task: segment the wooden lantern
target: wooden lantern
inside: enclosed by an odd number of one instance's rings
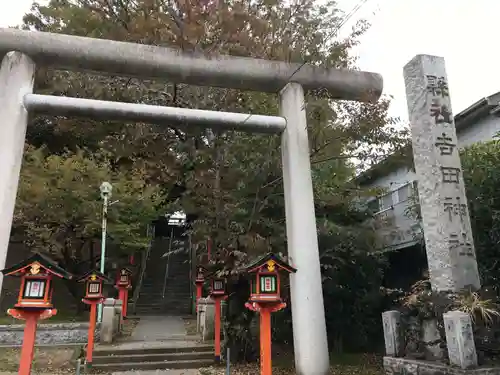
[[[92,270],[77,279],[77,282],[81,283],[85,283],[85,295],[84,299],[91,301],[94,300],[101,300],[105,298],[103,291],[103,284],[111,284],[112,280],[107,277],[100,272],[96,270]]]
[[[215,271],[206,277],[210,279],[210,296],[214,301],[215,314],[214,319],[215,336],[214,338],[215,360],[216,363],[219,363],[221,358],[221,315],[221,301],[227,299],[226,290],[226,279],[217,275],[219,271]]]
[[[118,273],[115,285],[119,292],[119,298],[122,302],[122,317],[126,320],[128,309],[128,295],[129,291],[132,287],[132,271],[127,268],[121,268]]]
[[[203,286],[205,282],[205,275],[207,271],[206,270],[203,266],[199,265],[197,268],[196,279],[195,277],[196,292],[196,296],[195,307],[197,312],[198,310],[198,302],[201,297],[202,299],[202,292]]]
[[[289,265],[274,254],[270,253],[253,262],[247,269],[247,272],[251,274],[251,289],[250,302],[265,303],[270,303],[281,302],[281,296],[280,292],[281,286],[280,272],[295,273],[296,269]]]
[[[36,335],[37,325],[38,320],[47,319],[57,314],[57,310],[53,308],[52,300],[53,286],[53,277],[68,279],[73,279],[72,275],[59,266],[50,258],[37,253],[31,257],[11,267],[5,269],[0,272],[7,276],[17,276],[21,278],[21,283],[17,303],[14,308],[7,310],[7,314],[17,319],[24,320],[25,324],[21,354],[19,362],[19,375],[27,375],[31,374]]]
[[[280,295],[281,282],[280,277],[280,271],[284,271],[288,273],[295,273],[297,270],[272,253],[270,253],[257,260],[245,269],[251,274],[251,291],[250,300],[244,305],[249,309],[260,313],[260,357],[261,375],[272,375],[271,346],[271,313],[278,311],[286,307],[286,303],[283,302]]]
[[[224,278],[214,277],[211,281],[211,289],[210,294],[213,296],[224,296],[226,293],[226,281]]]
[[[36,253],[35,255],[11,267],[1,270],[5,276],[17,276],[21,278],[21,283],[17,303],[15,306],[16,309],[42,310],[53,308],[52,300],[53,284],[53,277],[68,279],[72,279],[72,275],[57,265],[53,260],[46,256]]]
[[[203,284],[205,281],[205,275],[207,271],[204,267],[200,265],[200,266],[197,267],[197,270],[195,282],[197,284]]]
[[[92,363],[94,343],[94,339],[96,320],[97,305],[103,301],[105,297],[103,293],[103,283],[112,284],[113,281],[97,270],[92,270],[81,276],[76,281],[80,283],[84,283],[85,287],[85,296],[82,301],[86,304],[90,306],[89,326],[87,339],[86,362],[87,367],[91,367]]]
[[[127,268],[123,268],[119,270],[118,276],[116,282],[116,287],[121,288],[129,288],[131,287],[131,283],[132,271],[131,271]]]

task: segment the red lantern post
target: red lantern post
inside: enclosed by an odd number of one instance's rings
[[[122,268],[119,272],[117,276],[115,287],[119,292],[119,298],[122,302],[122,315],[125,319],[127,315],[128,299],[128,294],[131,287],[131,281],[132,271],[126,268]]]
[[[79,278],[76,282],[85,283],[85,296],[82,300],[83,303],[90,305],[90,312],[87,347],[86,354],[86,364],[89,369],[92,365],[92,360],[94,344],[94,337],[96,322],[96,317],[97,305],[103,302],[105,298],[103,294],[103,283],[107,283],[111,284],[113,280],[111,280],[97,270],[92,270]]]
[[[297,270],[286,263],[275,255],[271,253],[259,259],[247,268],[247,272],[254,274],[251,283],[251,292],[250,301],[244,305],[249,309],[260,313],[260,353],[261,375],[272,375],[271,324],[271,313],[282,309],[287,306],[282,300],[280,296],[280,288],[281,284],[279,271],[284,271],[288,273],[295,273]]]
[[[72,275],[57,265],[54,261],[47,257],[38,253],[18,264],[0,271],[6,276],[17,276],[21,277],[21,286],[19,292],[17,304],[12,309],[8,309],[7,313],[16,319],[25,320],[25,327],[19,367],[19,375],[30,375],[33,358],[36,335],[37,325],[38,320],[46,319],[57,314],[57,310],[53,308],[52,302],[53,284],[53,277],[68,279],[72,279]]]
[[[196,305],[195,303],[196,308],[196,312],[198,312],[198,302],[202,297],[202,292],[203,286],[205,282],[205,276],[206,270],[203,266],[198,266],[198,269],[195,281],[196,289]]]
[[[211,282],[211,288],[210,295],[213,300],[214,298],[215,306],[215,320],[214,324],[215,334],[215,362],[220,364],[221,354],[221,344],[220,340],[221,324],[221,301],[227,299],[226,290],[226,280],[222,278],[214,277]]]

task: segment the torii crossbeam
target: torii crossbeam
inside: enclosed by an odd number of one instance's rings
[[[0,268],[4,268],[8,247],[24,145],[29,112],[135,121],[176,123],[253,132],[281,133],[288,255],[297,272],[291,276],[291,295],[296,371],[302,375],[324,375],[328,373],[329,361],[313,195],[307,126],[304,102],[304,90],[313,90],[332,99],[374,101],[380,97],[383,85],[381,76],[375,73],[324,68],[303,64],[228,56],[221,56],[211,59],[168,48],[58,34],[25,31],[14,29],[0,29],[0,56],[4,56],[0,70]],[[195,110],[74,98],[65,98],[33,94],[33,83],[36,64],[71,70],[82,70],[137,77],[162,79],[169,82],[276,93],[280,95],[280,116],[271,116]]]

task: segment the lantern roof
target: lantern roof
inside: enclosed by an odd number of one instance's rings
[[[92,270],[82,275],[76,280],[77,282],[96,281],[96,280],[101,281],[106,284],[111,284],[114,282],[110,278],[103,274],[99,271],[95,270]]]
[[[269,271],[279,271],[283,270],[289,273],[295,273],[297,270],[282,259],[277,255],[273,253],[269,253],[259,258],[245,268],[246,272],[253,273],[257,272],[262,269],[265,265]]]
[[[213,279],[222,279],[226,278],[227,275],[222,275],[218,273],[223,270],[222,266],[221,268],[218,268],[204,275],[205,278],[210,280]]]
[[[202,269],[202,271],[206,273],[207,271],[208,273],[208,269],[204,266],[202,265],[197,265],[196,268],[197,270]]]
[[[35,274],[34,270],[44,269],[46,272],[51,274],[57,277],[65,279],[72,279],[73,275],[58,265],[54,260],[47,256],[39,253],[35,253],[35,254],[19,263],[10,267],[1,270],[2,274],[6,276],[21,276],[25,273],[26,269],[31,268],[31,273]],[[35,265],[35,268],[31,267]]]
[[[129,276],[133,274],[133,273],[129,268],[123,267],[119,269],[120,274],[124,274],[123,273],[124,270]]]

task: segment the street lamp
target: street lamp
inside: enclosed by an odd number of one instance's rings
[[[103,200],[102,228],[101,250],[100,267],[100,273],[104,275],[105,269],[105,262],[106,240],[107,218],[108,201],[111,197],[112,193],[112,185],[108,182],[103,182],[100,186],[101,197]],[[98,314],[97,321],[102,323],[102,311],[103,307],[102,304],[99,304],[98,309]]]

